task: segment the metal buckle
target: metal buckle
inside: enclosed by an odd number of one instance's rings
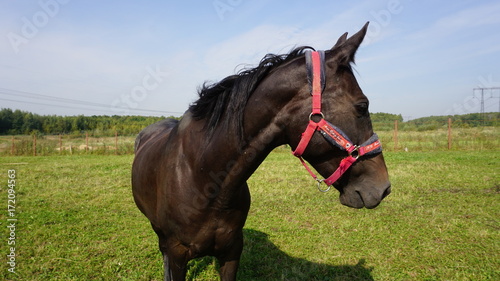
[[[326,189],[323,189],[322,190],[321,185],[324,181],[324,179],[316,179],[317,183],[317,187],[320,192],[328,192],[331,188],[331,184],[329,187],[328,184]]]
[[[360,146],[356,145],[354,145],[354,149],[349,152],[348,151],[349,156],[354,157],[356,159],[358,159],[360,157],[359,150]]]

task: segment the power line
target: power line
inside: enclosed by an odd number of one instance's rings
[[[102,104],[78,100],[56,97],[45,95],[27,92],[23,91],[0,88],[0,94],[12,95],[28,97],[28,98],[43,99],[52,100],[58,102],[72,103],[84,105],[96,106],[100,107],[105,106]],[[16,92],[14,93],[8,93],[10,92]]]
[[[83,109],[90,110],[86,107],[95,107],[109,109],[111,108],[120,109],[138,112],[149,112],[157,114],[159,113],[166,114],[183,114],[180,112],[172,112],[160,110],[155,110],[114,106],[92,102],[80,100],[57,97],[29,92],[9,89],[0,87],[0,94],[12,96],[20,96],[32,99],[38,99],[44,101],[51,101],[61,103],[71,104],[79,106],[79,107],[63,105],[67,108],[79,109]],[[22,103],[26,103],[40,105],[56,107],[60,107],[60,105],[49,104],[31,101],[27,101],[8,99],[0,99],[1,100]],[[90,109],[93,110],[99,110],[97,109]]]
[[[41,105],[45,106],[58,107],[62,107],[61,105],[57,105],[45,103],[29,101],[23,101],[8,99],[0,98],[0,100],[5,101],[15,102],[19,103],[28,104]],[[90,108],[88,108],[73,106],[64,105],[64,108],[77,109],[83,109],[87,110],[98,111],[102,112],[102,109]],[[150,112],[162,113],[166,113],[162,111],[155,112],[157,111],[150,110]],[[141,109],[129,109],[132,110],[142,111]]]
[[[45,103],[29,101],[24,101],[8,99],[0,98],[0,100],[14,102],[26,104],[30,104],[47,106],[56,107],[63,107],[62,105],[57,105]],[[143,109],[121,108],[133,111],[141,112],[145,111],[158,114],[159,113],[171,113],[173,112],[158,111]],[[102,111],[102,109],[91,108],[72,106],[64,105],[64,109],[65,108],[76,109],[80,109],[96,111]],[[109,109],[109,106],[106,107]]]

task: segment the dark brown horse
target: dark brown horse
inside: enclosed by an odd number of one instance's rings
[[[305,54],[309,47],[298,48],[286,55],[267,55],[258,66],[228,77],[213,85],[204,85],[200,92],[200,99],[192,104],[180,121],[168,119],[149,126],[140,133],[136,141],[136,150],[132,173],[133,196],[138,207],[150,221],[159,239],[159,246],[164,258],[165,280],[185,280],[187,262],[194,258],[210,255],[219,259],[221,280],[235,280],[243,244],[242,230],[250,207],[250,194],[246,181],[274,148],[288,143],[294,151],[299,145],[302,134],[308,125],[323,119],[336,128],[353,143],[361,144],[374,137],[368,109],[368,100],[358,85],[351,68],[355,54],[367,31],[367,23],[360,31],[348,39],[346,32],[332,48],[324,53],[324,74],[322,90],[321,113],[311,114],[311,87],[308,81]],[[390,191],[390,184],[385,163],[381,151],[364,156],[355,150],[344,149],[329,142],[323,131],[314,131],[302,155],[321,175],[328,177],[349,157],[357,161],[338,179],[334,179],[333,186],[340,191],[340,202],[354,208],[375,208]]]

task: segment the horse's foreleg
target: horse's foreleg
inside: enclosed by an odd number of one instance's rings
[[[165,251],[168,255],[167,261],[164,258],[164,263],[167,262],[169,267],[165,267],[165,274],[170,274],[172,281],[184,281],[186,277],[187,269],[187,264],[189,260],[188,254],[189,250],[185,247],[179,244],[178,245],[169,247],[167,251]],[[167,268],[169,269],[167,273]]]
[[[171,272],[170,268],[169,259],[166,253],[163,253],[164,272],[164,281],[173,281]]]
[[[170,251],[171,258],[164,249],[162,249],[164,268],[164,281],[184,281],[186,276],[187,262],[185,254],[181,256],[177,256]]]
[[[235,237],[235,241],[230,250],[223,256],[218,257],[219,262],[220,264],[220,268],[219,272],[221,277],[221,281],[236,281],[237,272],[239,265],[240,257],[242,252],[243,246],[243,235],[241,232],[236,239]]]
[[[232,281],[236,280],[237,272],[239,264],[239,259],[235,260],[225,261],[221,261],[221,266],[220,271],[221,281]]]
[[[168,243],[168,240],[161,230],[161,229],[153,225],[153,228],[158,235],[159,241],[159,247],[161,252],[163,256],[164,272],[164,281],[183,281],[185,280],[187,264],[188,260],[187,255],[187,249],[183,246],[179,244],[175,246]]]

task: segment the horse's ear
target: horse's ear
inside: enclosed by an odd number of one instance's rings
[[[347,34],[346,32],[340,37],[335,45],[332,49],[334,56],[339,64],[347,65],[355,61],[354,60],[355,54],[362,42],[366,34],[369,22],[367,22],[362,29],[352,36],[346,40]]]
[[[341,36],[340,36],[335,45],[331,48],[332,50],[337,47],[344,43],[345,42],[347,38],[348,32],[346,32]]]

